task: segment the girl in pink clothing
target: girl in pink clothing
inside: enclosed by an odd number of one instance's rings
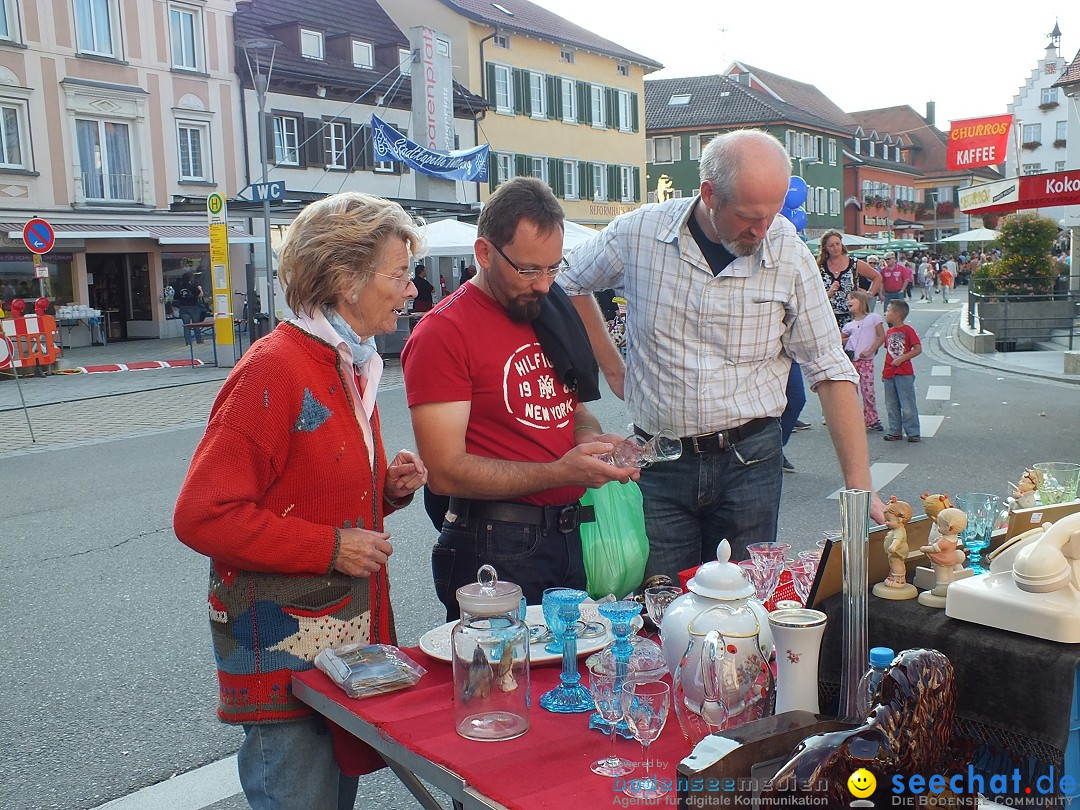
[[[883,430],[876,408],[874,360],[877,351],[885,342],[885,331],[883,319],[880,315],[870,312],[870,303],[867,294],[860,290],[849,292],[848,305],[853,319],[842,328],[842,338],[845,349],[851,358],[860,378],[860,388],[863,404],[865,424],[867,428],[878,431]]]

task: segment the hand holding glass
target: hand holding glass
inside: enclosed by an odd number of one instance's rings
[[[660,431],[649,440],[635,433],[629,436],[620,443],[614,446],[611,452],[599,455],[598,459],[621,468],[645,468],[656,462],[677,460],[682,455],[682,445],[680,439],[671,431],[666,429]]]

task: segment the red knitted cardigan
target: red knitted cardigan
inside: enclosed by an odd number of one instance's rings
[[[393,508],[383,497],[386,469],[377,409],[373,416],[374,462],[372,466],[346,381],[337,348],[285,322],[249,350],[230,374],[213,405],[206,433],[195,452],[174,511],[174,529],[180,541],[211,558],[209,613],[219,680],[219,717],[230,724],[282,721],[311,714],[309,709],[291,695],[291,673],[308,669],[319,650],[351,641],[396,642],[386,569],[369,578],[351,577],[334,570],[340,528],[357,527],[382,531],[383,519]]]

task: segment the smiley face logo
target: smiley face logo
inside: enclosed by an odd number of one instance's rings
[[[848,782],[848,788],[851,794],[858,798],[865,798],[873,794],[876,788],[876,778],[870,771],[864,768],[860,768],[850,775]]]

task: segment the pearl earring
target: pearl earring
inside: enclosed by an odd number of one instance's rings
[[[359,300],[359,295],[357,294],[353,294],[349,299],[352,304],[357,304]]]

